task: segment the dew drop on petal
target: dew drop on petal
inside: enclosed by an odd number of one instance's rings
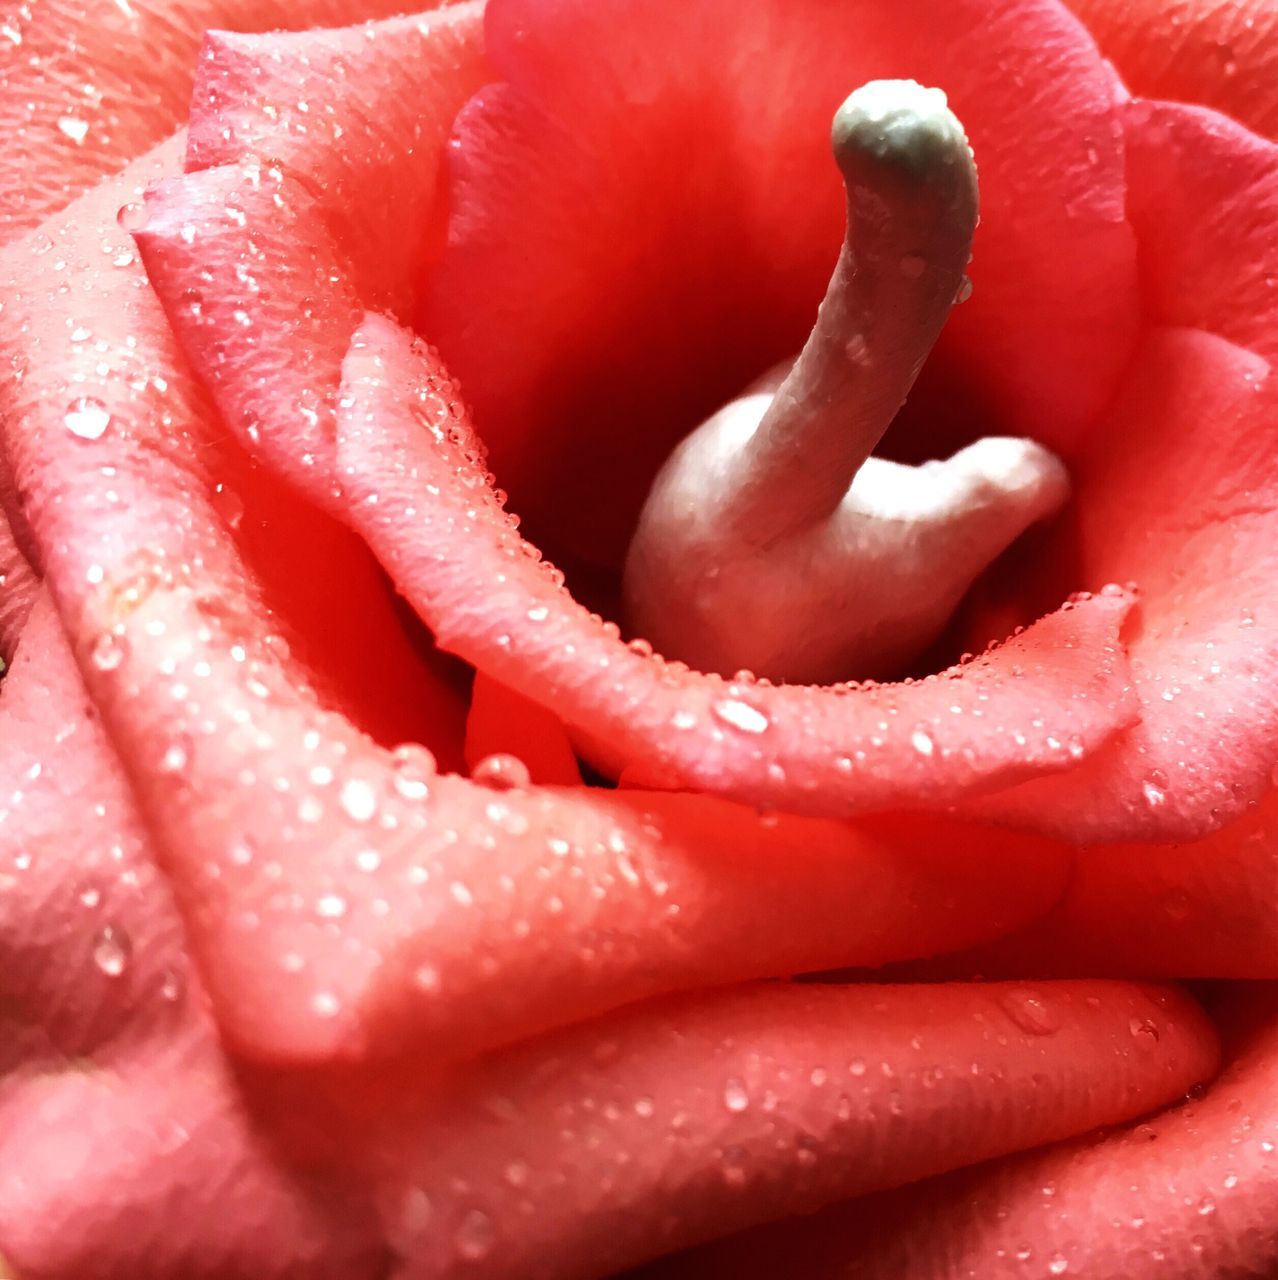
[[[143,205],[138,202],[130,202],[121,206],[117,212],[116,220],[120,228],[130,233],[139,229],[147,222],[147,214]]]
[[[377,799],[375,791],[371,783],[364,779],[352,778],[344,784],[339,795],[339,804],[348,817],[357,822],[367,822],[375,815],[377,808]]]
[[[1129,1021],[1129,1030],[1134,1039],[1143,1047],[1152,1048],[1158,1043],[1160,1036],[1158,1026],[1152,1019],[1133,1016]]]
[[[1050,1035],[1059,1029],[1059,1019],[1040,993],[1030,989],[1017,987],[1009,990],[1000,997],[1000,1004],[1014,1024],[1027,1033],[1035,1035]]]
[[[92,953],[94,963],[101,972],[109,977],[118,977],[123,974],[128,965],[132,950],[131,942],[126,933],[121,929],[108,925],[97,934]]]
[[[752,734],[763,734],[770,726],[770,721],[762,711],[739,699],[727,698],[712,703],[711,710],[716,718],[742,732]]]
[[[929,757],[933,755],[935,748],[935,742],[931,735],[925,727],[919,726],[913,730],[910,741],[913,750],[922,756]]]
[[[100,439],[105,433],[111,421],[111,415],[104,402],[92,397],[79,397],[71,402],[64,413],[64,423],[68,430],[79,439],[94,441]]]
[[[490,1251],[494,1242],[495,1234],[492,1222],[488,1215],[477,1209],[471,1209],[464,1214],[454,1235],[454,1246],[459,1257],[468,1261],[477,1261],[483,1259]]]
[[[740,1079],[733,1077],[725,1082],[723,1097],[725,1107],[731,1112],[736,1113],[743,1112],[748,1109],[750,1101],[748,1092],[744,1084]]]
[[[338,919],[345,915],[347,908],[347,903],[345,899],[336,893],[331,893],[320,896],[316,904],[316,913],[325,919]]]
[[[436,772],[437,765],[433,754],[425,748],[414,744],[404,744],[395,749],[392,756],[393,784],[397,793],[406,800],[422,800],[428,795],[430,782]]]
[[[124,638],[111,632],[104,632],[93,644],[89,657],[94,668],[103,672],[115,671],[121,665],[128,653],[128,645]]]
[[[528,769],[524,762],[517,757],[507,753],[495,753],[478,761],[470,773],[473,781],[494,790],[524,789],[530,786],[531,780]]]
[[[62,134],[73,142],[78,145],[83,143],[89,131],[89,123],[79,118],[71,116],[62,116],[57,119],[57,127]]]

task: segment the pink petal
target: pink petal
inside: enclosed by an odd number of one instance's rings
[[[616,566],[651,477],[678,437],[777,360],[797,352],[810,326],[841,239],[844,194],[827,148],[831,115],[848,92],[869,78],[904,75],[943,87],[969,130],[981,170],[982,225],[975,244],[974,297],[954,317],[896,435],[896,448],[935,452],[996,428],[1070,451],[1103,406],[1137,331],[1133,238],[1124,222],[1122,144],[1115,114],[1116,83],[1086,34],[1055,2],[968,0],[946,4],[768,0],[762,3],[589,0],[493,0],[486,21],[491,60],[505,83],[482,92],[459,117],[450,239],[418,327],[460,379],[501,482],[547,553]]]
[[[647,1004],[482,1061],[413,1120],[392,1109],[375,1141],[387,1235],[403,1259],[394,1274],[403,1280],[460,1276],[587,1279],[756,1221],[812,1210],[834,1198],[898,1185],[930,1173],[1126,1119],[1172,1101],[1214,1069],[1218,1055],[1214,1030],[1189,999],[1173,991],[1100,982],[1048,984],[1032,990],[1008,986],[823,987],[777,984]],[[769,1275],[807,1275],[775,1264]]]
[[[120,0],[95,6],[90,22],[82,4],[44,0],[36,4],[5,5],[0,45],[0,122],[6,146],[0,151],[0,243],[38,224],[43,217],[63,209],[73,198],[167,137],[185,117],[193,77],[195,52],[209,26],[251,30],[358,21],[398,11],[401,0],[162,0]]]
[[[93,714],[47,597],[33,611],[13,668],[0,687],[0,1002],[4,1024],[0,1064],[0,1256],[22,1276],[193,1280],[234,1275],[280,1278],[373,1276],[378,1258],[377,1236],[349,1188],[287,1170],[263,1139],[222,1056],[167,884],[158,873],[121,771]]]
[[[1162,1280],[1166,1277],[1269,1276],[1278,1261],[1278,1228],[1273,1213],[1278,1167],[1278,1004],[1274,986],[1233,992],[1224,999],[1227,1067],[1206,1093],[1132,1128],[949,1177],[893,1195],[835,1207],[816,1218],[750,1234],[650,1273],[654,1277],[730,1275],[746,1278],[792,1273],[816,1280],[854,1275],[860,1280],[935,1280],[974,1273],[983,1280],[1011,1280],[1030,1274],[1109,1280]]]
[[[340,475],[353,520],[443,647],[582,729],[630,767],[627,779],[707,792],[792,811],[835,816],[918,801],[941,802],[1015,778],[1069,768],[1129,723],[1125,668],[1116,633],[1130,604],[1120,593],[1100,595],[1060,612],[981,660],[922,682],[845,691],[735,683],[668,665],[619,641],[616,630],[577,605],[513,527],[491,492],[469,423],[449,400],[447,375],[433,355],[412,347],[407,334],[372,316],[357,336],[346,362],[338,418]]]
[[[1140,235],[1143,287],[1153,323],[1091,445],[1075,465],[1076,496],[1071,523],[1057,539],[1046,566],[1036,565],[1031,578],[1045,584],[1045,598],[1079,580],[1134,581],[1141,591],[1140,625],[1128,634],[1133,685],[1143,707],[1139,724],[1065,780],[1036,781],[979,807],[985,816],[1020,819],[1081,841],[1195,839],[1237,815],[1272,788],[1278,730],[1278,615],[1271,588],[1278,545],[1278,387],[1270,367],[1278,351],[1278,148],[1211,114],[1166,104],[1135,103],[1130,110],[1133,219]]]

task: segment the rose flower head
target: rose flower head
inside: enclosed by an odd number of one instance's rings
[[[461,0],[405,15],[396,0],[32,1],[0,16],[0,629],[0,1019],[0,1276],[17,1280],[602,1280],[603,1276],[1186,1279],[1274,1274],[1278,1254],[1278,609],[1271,586],[1278,550],[1278,166],[1274,23],[1264,6],[1040,0]]]

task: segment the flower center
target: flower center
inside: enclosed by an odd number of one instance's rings
[[[834,116],[832,143],[849,198],[845,241],[812,333],[797,359],[775,369],[685,438],[653,483],[628,554],[623,587],[629,625],[668,657],[727,674],[743,669],[780,681],[820,683],[893,674],[935,641],[974,578],[1028,526],[1058,510],[1068,495],[1068,478],[1059,460],[1033,441],[987,437],[944,460],[908,467],[870,456],[904,401],[954,305],[970,288],[965,277],[978,210],[977,176],[971,148],[943,93],[908,81],[878,81],[854,91]]]

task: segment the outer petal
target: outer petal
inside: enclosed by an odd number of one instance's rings
[[[319,503],[333,505],[333,415],[343,354],[367,305],[402,306],[427,252],[442,144],[451,118],[484,76],[478,5],[464,4],[435,14],[339,31],[231,41],[213,36],[206,47],[193,112],[187,176],[148,194],[148,223],[139,237],[150,275],[192,365],[211,387],[224,417],[251,449]],[[298,89],[328,106],[317,125],[310,122],[309,101]]]
[[[1215,1035],[1203,1015],[1179,993],[1107,983],[1068,983],[1031,993],[1012,987],[828,987],[772,985],[644,1005],[475,1064],[460,1087],[445,1093],[415,1124],[392,1112],[382,1147],[382,1197],[403,1280],[467,1277],[586,1280],[745,1223],[812,1209],[833,1197],[897,1185],[926,1173],[1139,1114],[1178,1096],[1216,1065]],[[807,1272],[773,1264],[770,1276],[804,1276]]]
[[[890,1196],[842,1206],[811,1220],[748,1235],[653,1275],[768,1277],[792,1273],[817,1280],[854,1275],[860,1280],[947,1280],[956,1275],[978,1275],[983,1280],[1015,1280],[1032,1273],[1100,1280],[1270,1276],[1278,1262],[1278,1228],[1272,1211],[1278,1167],[1278,1001],[1272,986],[1233,993],[1225,1002],[1227,1068],[1206,1093],[1136,1127],[940,1180]]]
[[[460,117],[449,247],[431,282],[420,328],[459,377],[501,482],[547,554],[617,565],[651,477],[678,437],[776,361],[797,351],[811,324],[841,238],[844,195],[828,151],[829,118],[847,93],[868,78],[905,75],[944,87],[969,131],[981,169],[982,225],[975,244],[973,300],[955,313],[893,446],[931,456],[978,433],[1028,434],[1069,450],[1104,403],[1136,331],[1132,237],[1122,218],[1122,144],[1113,113],[1115,83],[1084,32],[1057,3],[1011,0],[883,5],[869,0],[767,0],[744,11],[732,0],[633,4],[610,0],[494,0],[487,15],[490,56],[504,83],[481,94]]]
[[[985,813],[1054,826],[1080,840],[1195,838],[1227,820],[1271,788],[1278,731],[1278,615],[1271,590],[1278,539],[1278,388],[1270,366],[1278,351],[1278,151],[1210,112],[1139,101],[1128,108],[1132,218],[1140,236],[1142,289],[1154,328],[1142,344],[1090,448],[1076,463],[1074,512],[1047,559],[1026,572],[1026,580],[1044,583],[1046,598],[1081,579],[1134,580],[1141,590],[1140,624],[1128,634],[1133,678],[1143,708],[1139,727],[1077,771],[1064,785],[1034,782],[983,807]]]
[[[401,0],[115,0],[94,5],[90,20],[81,0],[41,0],[37,3],[5,3],[0,10],[0,123],[6,143],[0,155],[0,243],[37,224],[43,216],[64,208],[75,196],[167,137],[184,117],[191,86],[194,55],[208,27],[256,30],[358,21],[398,11]]]
[[[1269,0],[1137,0],[1068,0],[1069,7],[1081,18],[1132,89],[1141,95],[1180,100],[1216,108],[1271,139],[1278,135],[1278,8]]]
[[[277,1158],[223,1059],[167,884],[158,872],[118,764],[93,713],[47,598],[33,612],[13,668],[0,687],[0,1217],[0,1256],[23,1278],[194,1280],[240,1276],[266,1280],[372,1277],[379,1262],[378,1236],[358,1197],[334,1182],[291,1171]]]

